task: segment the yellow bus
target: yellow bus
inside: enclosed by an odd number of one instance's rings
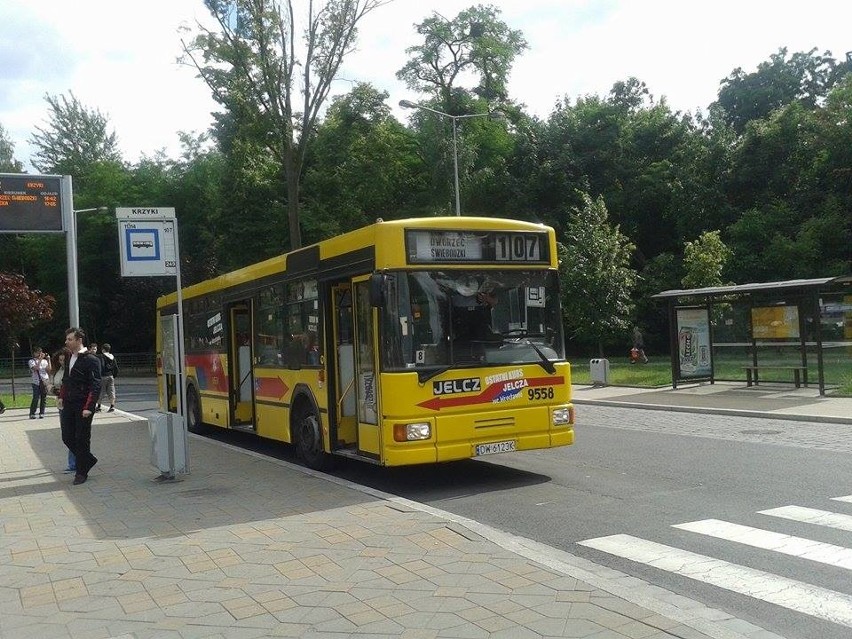
[[[261,437],[292,443],[307,467],[323,468],[337,455],[387,466],[431,463],[573,444],[570,364],[565,359],[554,230],[543,225],[506,219],[463,217],[444,217],[383,221],[185,288],[183,297],[187,427],[194,432],[209,426],[249,431]],[[163,410],[175,410],[176,376],[167,374],[160,384]],[[176,314],[177,293],[158,299],[158,317]],[[158,330],[158,363],[163,356],[162,331]]]

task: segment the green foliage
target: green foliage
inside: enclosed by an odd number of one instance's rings
[[[767,119],[750,122],[732,154],[732,166],[725,179],[729,199],[740,212],[727,231],[734,256],[730,270],[735,280],[748,277],[750,281],[765,279],[803,278],[847,274],[850,267],[849,247],[852,240],[852,173],[852,73],[829,92],[824,105],[809,109],[797,102],[773,112]]]
[[[657,291],[729,281],[738,283],[849,274],[852,227],[852,63],[834,61],[829,54],[778,52],[753,73],[734,70],[706,114],[677,113],[636,77],[617,82],[607,94],[560,99],[547,119],[534,118],[506,91],[506,79],[516,57],[527,47],[522,34],[509,28],[492,6],[473,6],[449,20],[435,14],[416,26],[423,42],[412,49],[400,77],[428,95],[424,103],[449,115],[486,115],[498,104],[507,121],[478,117],[457,121],[459,177],[463,213],[540,221],[554,225],[559,233],[567,325],[575,349],[625,348],[630,324],[641,325],[651,353],[668,346],[665,306],[650,299]],[[386,93],[361,83],[322,109],[339,62],[355,41],[357,21],[382,1],[333,0],[321,3],[303,26],[290,21],[290,2],[206,1],[219,23],[215,30],[198,29],[184,50],[222,106],[210,131],[180,135],[184,150],[177,160],[157,154],[130,166],[119,156],[108,118],[73,97],[48,97],[51,118],[33,135],[40,170],[73,175],[75,209],[126,206],[174,206],[178,212],[183,283],[187,285],[282,252],[304,240],[311,242],[382,219],[447,214],[454,210],[452,125],[448,118],[417,110],[405,126],[393,118]],[[173,278],[120,278],[113,213],[90,212],[78,215],[81,322],[94,339],[111,342],[117,351],[148,350],[153,342],[154,298],[174,287]],[[23,274],[30,286],[56,299],[56,309],[67,309],[65,242],[61,234],[0,235],[0,271]],[[29,327],[24,338],[55,346],[68,322],[63,311]],[[11,144],[0,127],[0,171],[20,171]],[[303,33],[316,45],[309,57],[292,58]]]
[[[584,96],[573,105],[566,99],[556,107],[545,127],[539,148],[539,175],[535,182],[545,186],[544,205],[548,210],[562,208],[566,202],[576,206],[576,189],[578,185],[593,195],[602,195],[613,218],[636,243],[640,264],[660,253],[678,251],[683,241],[702,229],[703,219],[713,217],[721,197],[712,189],[714,175],[705,175],[714,168],[707,165],[709,155],[707,142],[694,122],[670,110],[664,100],[657,104],[645,85],[633,77],[615,84],[608,97]]]
[[[425,186],[429,199],[423,203],[439,214],[454,213],[455,205],[454,173],[457,158],[462,213],[469,215],[497,215],[502,210],[494,204],[501,201],[499,195],[506,182],[505,166],[513,150],[514,141],[507,131],[507,126],[500,116],[495,119],[484,100],[471,98],[463,94],[459,94],[450,113],[456,114],[456,141],[455,152],[453,145],[453,127],[451,117],[420,109],[412,115],[413,134],[408,138],[414,142],[420,171],[428,182]],[[430,102],[422,105],[441,112],[439,103]]]
[[[559,268],[563,283],[563,309],[567,333],[586,343],[597,344],[602,356],[604,342],[618,340],[628,332],[632,307],[630,296],[637,279],[636,272],[628,266],[635,247],[620,231],[618,226],[609,225],[606,205],[600,196],[594,201],[588,194],[582,194],[583,208],[572,210],[565,234],[566,242],[558,246]]]
[[[70,99],[65,96],[45,96],[49,109],[49,121],[45,128],[36,127],[30,141],[36,150],[35,157],[30,160],[38,170],[47,173],[74,176],[78,179],[85,176],[89,167],[98,162],[121,162],[115,131],[108,131],[109,119],[98,110],[85,107],[71,92]]]
[[[295,248],[302,246],[300,221],[300,190],[305,158],[317,120],[344,58],[355,46],[358,24],[368,13],[385,4],[387,0],[327,0],[310,4],[305,25],[297,27],[292,2],[245,0],[228,1],[205,0],[205,4],[218,26],[216,32],[197,23],[197,35],[188,43],[184,43],[185,60],[192,64],[210,89],[214,99],[224,107],[250,147],[259,146],[269,151],[279,166],[279,172],[286,187],[286,204],[290,247]]]
[[[478,83],[469,91],[488,102],[502,102],[507,100],[506,82],[514,60],[527,46],[521,32],[509,28],[500,18],[500,10],[491,5],[477,5],[461,12],[451,21],[436,13],[416,26],[417,33],[423,37],[423,44],[412,46],[405,51],[411,58],[396,75],[412,90],[428,93],[449,110],[453,93],[462,77],[474,76]]]
[[[684,274],[682,282],[684,288],[697,288],[719,286],[723,285],[722,274],[725,265],[731,256],[731,251],[721,240],[719,230],[703,232],[695,241],[686,242],[684,249]]]
[[[14,145],[8,137],[7,132],[0,123],[0,172],[16,173],[22,171],[23,167],[22,163],[14,158]]]
[[[305,223],[306,236],[313,242],[370,223],[376,218],[391,219],[400,217],[415,207],[424,190],[423,169],[409,134],[391,115],[386,102],[388,95],[367,84],[358,84],[349,94],[335,98],[317,132],[306,170],[304,188],[307,215]]]
[[[747,73],[741,68],[735,69],[722,83],[716,103],[724,114],[725,121],[739,133],[743,132],[749,122],[768,118],[773,111],[797,101],[806,108],[813,109],[849,68],[845,65],[838,65],[828,52],[818,56],[816,47],[807,52],[795,52],[788,59],[788,49],[782,46],[777,53],[771,55],[769,61],[761,63],[755,72]]]
[[[669,321],[667,305],[651,298],[654,294],[664,291],[682,288],[681,281],[682,261],[679,256],[672,253],[661,253],[648,260],[640,271],[633,297],[635,302],[634,315],[634,324],[641,324],[647,350],[660,352],[668,348],[668,339]]]

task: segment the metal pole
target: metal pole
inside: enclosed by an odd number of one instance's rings
[[[173,221],[176,270],[176,283],[178,316],[177,317],[178,331],[177,348],[179,360],[179,377],[180,383],[178,395],[179,407],[178,413],[181,417],[181,424],[184,449],[184,464],[186,473],[190,472],[189,452],[188,447],[189,443],[187,431],[187,418],[186,371],[184,333],[184,318],[179,238],[178,221],[176,216]]]
[[[455,203],[456,213],[457,217],[461,215],[460,204],[460,197],[459,176],[458,163],[457,140],[457,118],[453,116],[450,116],[452,120],[453,136],[454,168]]]
[[[63,196],[62,200],[65,205],[62,211],[63,215],[66,234],[66,251],[69,313],[70,327],[79,328],[79,306],[78,285],[76,217],[73,207],[72,182],[71,176],[63,176],[62,181]]]

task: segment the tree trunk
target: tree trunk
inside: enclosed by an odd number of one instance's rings
[[[283,177],[286,184],[287,212],[289,228],[290,250],[295,250],[302,247],[300,225],[300,185],[299,172],[296,166],[296,162],[292,155],[296,149],[285,150],[282,166]]]

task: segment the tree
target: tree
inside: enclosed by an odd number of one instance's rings
[[[682,283],[685,288],[697,288],[717,286],[723,285],[722,274],[725,265],[732,254],[730,250],[721,239],[719,230],[702,232],[697,240],[686,242],[684,249],[684,269],[685,273],[682,279]]]
[[[739,133],[744,132],[748,122],[765,118],[773,111],[798,100],[808,108],[813,108],[841,78],[843,73],[848,71],[849,64],[838,65],[828,50],[822,55],[816,54],[816,47],[807,52],[797,52],[788,58],[787,48],[780,48],[778,52],[771,55],[769,60],[759,64],[756,71],[748,73],[737,67],[722,83],[715,106],[722,110],[724,119]]]
[[[766,118],[748,123],[744,134],[737,139],[721,183],[737,215],[722,227],[733,251],[730,273],[735,281],[801,278],[849,273],[849,247],[852,236],[852,218],[848,215],[852,202],[852,117],[852,74],[833,88],[823,103],[811,109],[797,101],[778,109]]]
[[[458,80],[469,75],[476,77],[478,82],[470,92],[491,103],[507,101],[506,84],[513,61],[528,46],[520,31],[511,29],[499,19],[500,10],[493,6],[477,5],[461,12],[451,21],[436,13],[416,26],[418,34],[424,37],[424,44],[411,47],[406,50],[411,58],[396,75],[412,90],[430,93],[441,102],[446,110],[452,107],[451,97]]]
[[[709,154],[702,133],[690,118],[671,110],[664,99],[656,102],[644,83],[634,77],[614,84],[608,97],[584,96],[572,104],[565,98],[557,105],[542,130],[537,163],[539,200],[546,211],[564,211],[567,204],[577,206],[577,184],[593,197],[604,196],[610,216],[636,244],[638,267],[662,252],[680,252],[683,240],[679,236],[693,237],[696,227],[701,231],[706,219],[715,217],[721,192],[714,193]]]
[[[4,339],[11,348],[20,336],[41,321],[47,321],[52,317],[56,299],[49,295],[45,295],[39,290],[30,289],[22,275],[0,271],[0,338]]]
[[[45,95],[49,107],[50,115],[47,127],[36,127],[36,134],[32,135],[30,141],[36,150],[32,163],[39,171],[64,175],[73,175],[75,179],[86,175],[90,167],[96,162],[108,162],[121,163],[121,157],[115,132],[109,130],[109,119],[98,110],[85,107],[71,92],[70,97]]]
[[[8,138],[7,133],[1,123],[0,125],[0,172],[18,173],[23,171],[23,167],[22,163],[14,158],[14,143]]]
[[[410,215],[425,191],[424,173],[409,134],[393,116],[386,102],[388,95],[367,84],[358,83],[349,94],[334,98],[317,132],[305,171],[304,187],[306,219],[304,230],[308,238],[316,240],[363,226],[378,217],[388,220]]]
[[[558,246],[559,268],[563,284],[563,310],[567,330],[577,338],[596,344],[600,355],[604,352],[603,342],[627,335],[631,313],[631,293],[637,281],[637,273],[628,266],[635,247],[620,231],[618,226],[612,227],[608,222],[608,213],[603,198],[592,199],[588,194],[582,194],[583,207],[572,211],[565,235],[566,242]]]
[[[205,4],[218,25],[218,33],[197,23],[200,33],[182,47],[186,56],[210,89],[215,100],[252,130],[279,163],[282,180],[286,185],[287,212],[291,249],[301,247],[300,210],[300,188],[305,158],[319,114],[344,59],[355,47],[358,23],[370,12],[391,0],[307,0],[307,23],[303,32],[297,29],[292,0],[205,0]],[[299,44],[303,36],[304,48]]]

